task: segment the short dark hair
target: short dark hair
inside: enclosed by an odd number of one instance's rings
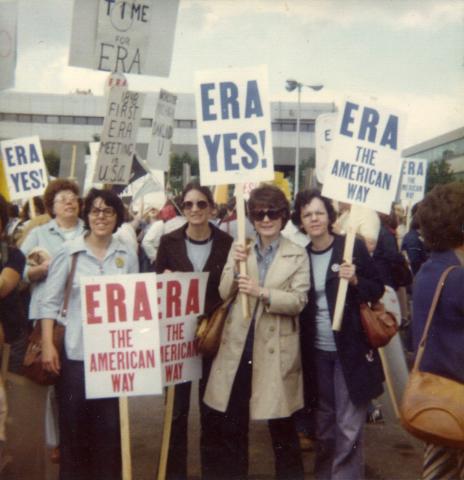
[[[454,182],[443,185],[436,185],[425,197],[420,204],[416,214],[425,243],[428,248],[433,251],[445,251],[464,245],[464,182]]]
[[[77,196],[79,196],[79,186],[75,182],[68,179],[61,178],[57,178],[57,179],[50,181],[47,186],[44,193],[44,201],[45,207],[47,211],[51,217],[55,217],[53,210],[53,206],[55,197],[58,193],[62,191],[69,190],[73,192]]]
[[[312,202],[313,199],[319,199],[324,205],[328,215],[329,221],[328,229],[331,234],[333,231],[333,224],[335,223],[337,216],[336,212],[331,200],[321,195],[320,191],[316,189],[306,190],[298,192],[295,201],[294,210],[291,219],[293,224],[302,232],[306,234],[305,230],[301,226],[301,212],[303,208],[307,205]]]
[[[196,190],[203,194],[206,198],[211,207],[214,207],[215,203],[212,193],[209,187],[203,186],[197,181],[192,181],[185,186],[182,192],[181,197],[181,209],[185,198],[188,192],[192,190]]]
[[[249,212],[260,209],[269,209],[271,208],[282,211],[282,225],[281,230],[285,227],[290,217],[290,210],[289,203],[284,194],[279,188],[273,185],[269,185],[265,184],[252,190],[250,196],[248,203],[248,213],[251,221],[252,220]]]
[[[115,210],[117,218],[115,227],[113,233],[121,226],[125,219],[125,208],[123,203],[117,194],[110,190],[103,190],[92,188],[87,195],[84,200],[83,219],[85,224],[85,228],[89,230],[90,229],[89,220],[89,214],[94,202],[97,198],[101,198],[107,206],[111,207]]]
[[[2,233],[5,231],[9,218],[8,212],[9,208],[9,204],[5,198],[0,193],[0,218],[1,226],[0,233]]]

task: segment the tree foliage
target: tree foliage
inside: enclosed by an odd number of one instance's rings
[[[182,155],[176,154],[171,154],[170,161],[169,181],[172,191],[176,193],[180,192],[184,186],[183,183],[183,165],[186,164],[190,165],[191,173],[191,177],[198,177],[199,171],[198,159],[191,156],[185,151]]]
[[[452,172],[450,163],[447,160],[445,154],[444,154],[442,159],[430,163],[428,169],[426,182],[427,188],[427,192],[431,190],[435,185],[440,184],[444,184],[452,182],[456,180],[454,173]]]
[[[44,159],[48,172],[50,176],[57,177],[59,176],[60,162],[60,156],[53,150],[49,150],[51,151],[44,151]]]

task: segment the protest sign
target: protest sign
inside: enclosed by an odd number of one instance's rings
[[[165,386],[200,379],[202,374],[201,357],[197,350],[195,339],[195,333],[197,325],[197,317],[204,312],[204,306],[207,280],[209,274],[205,272],[177,272],[157,275],[158,304],[160,311],[159,316],[160,322],[161,359],[163,366],[163,377]]]
[[[200,177],[202,185],[214,185],[272,180],[274,176],[270,106],[267,79],[267,70],[265,66],[243,69],[232,69],[197,72],[195,90]]]
[[[75,66],[114,72],[164,76],[169,76],[170,70],[179,0],[75,0],[74,2],[69,64]]]
[[[315,124],[315,143],[316,151],[315,166],[317,179],[319,183],[323,184],[326,174],[327,167],[329,159],[329,152],[337,117],[337,113],[325,113],[317,116]]]
[[[43,156],[39,136],[34,136],[1,141],[0,145],[5,173],[7,180],[9,195],[11,200],[28,199],[38,195],[42,195],[48,183],[48,176]]]
[[[415,158],[403,159],[403,165],[400,186],[399,198],[403,206],[412,205],[422,200],[425,194],[425,188],[427,169],[427,160]]]
[[[108,97],[106,112],[97,160],[94,173],[93,182],[100,183],[122,185],[127,185],[130,179],[133,156],[135,152],[137,133],[143,106],[144,95],[137,92],[132,92],[122,88],[115,87],[110,89]]]
[[[81,277],[81,300],[82,304],[86,398],[99,398],[156,394],[162,393],[161,363],[159,353],[159,331],[158,308],[156,296],[156,276],[152,274],[127,274],[123,275]],[[116,258],[116,262],[123,262],[123,258]]]
[[[0,90],[13,87],[15,82],[15,74],[17,51],[17,1],[10,1],[8,2],[2,2],[0,12]]]
[[[169,171],[169,165],[170,153],[174,129],[174,116],[177,97],[165,90],[160,89],[159,96],[156,107],[151,136],[148,148],[147,159],[148,165],[153,169],[158,170]]]
[[[89,155],[86,155],[85,160],[86,168],[85,173],[83,193],[85,197],[91,188],[96,188],[101,189],[105,186],[101,183],[94,183],[93,180],[95,173],[95,168],[97,160],[98,153],[100,146],[100,142],[89,142]]]
[[[372,209],[388,214],[390,211],[391,203],[395,200],[402,166],[400,153],[402,149],[402,137],[404,129],[404,116],[393,110],[379,106],[373,101],[346,100],[343,104],[338,117],[329,156],[329,162],[322,192],[324,196],[348,203],[368,206]]]

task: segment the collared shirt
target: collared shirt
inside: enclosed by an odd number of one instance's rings
[[[33,248],[40,248],[46,250],[52,258],[60,249],[66,240],[64,232],[58,225],[54,218],[45,224],[36,227],[31,230],[25,239],[20,248],[26,258]],[[39,308],[39,300],[43,294],[45,284],[45,280],[31,283],[31,297],[29,309],[29,320],[40,319]],[[84,230],[84,222],[79,218],[74,232],[73,238],[83,234]],[[29,266],[26,264],[23,275],[24,279],[28,281],[28,274]]]
[[[43,295],[40,302],[40,318],[55,319],[66,326],[65,345],[67,357],[72,360],[83,360],[83,334],[80,293],[80,276],[115,275],[138,272],[138,260],[134,251],[117,239],[113,237],[103,260],[98,259],[86,244],[84,234],[65,244],[53,259],[50,265]],[[68,303],[67,315],[64,319],[60,314],[64,298],[65,286],[70,269],[72,257],[74,253],[78,255],[74,277]]]
[[[278,248],[280,243],[280,236],[276,239],[267,247],[263,248],[260,237],[258,235],[255,245],[255,251],[257,260],[259,276],[259,285],[263,286],[267,272],[271,264],[275,257]]]

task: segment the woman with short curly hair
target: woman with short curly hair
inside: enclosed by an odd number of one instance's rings
[[[412,330],[414,348],[416,352],[421,339],[432,300],[441,274],[450,266],[459,266],[449,273],[437,305],[427,339],[427,344],[419,369],[447,377],[464,384],[464,260],[464,183],[456,183],[438,185],[427,195],[418,208],[417,217],[426,244],[431,250],[430,258],[422,265],[416,276],[413,291],[413,307]],[[429,443],[425,448],[422,479],[439,479],[464,478],[464,449],[453,449]]]

